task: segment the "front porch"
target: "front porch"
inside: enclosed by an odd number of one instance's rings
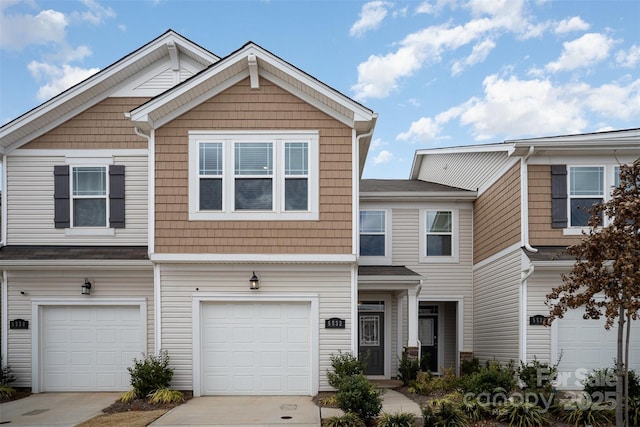
[[[360,266],[358,280],[357,349],[359,355],[367,360],[367,374],[370,379],[377,380],[397,378],[399,365],[404,354],[410,357],[423,359],[423,369],[429,369],[436,374],[441,374],[443,368],[452,368],[459,373],[459,339],[462,333],[462,301],[455,298],[432,298],[424,290],[424,281],[425,277],[405,267],[397,266]]]

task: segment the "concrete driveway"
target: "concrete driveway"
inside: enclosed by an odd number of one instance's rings
[[[0,424],[15,426],[73,426],[102,413],[102,409],[106,408],[116,401],[121,393],[38,393],[25,398],[0,404]]]
[[[262,426],[285,425],[300,427],[317,427],[321,426],[320,409],[309,396],[207,396],[194,398],[166,413],[149,426],[155,427],[182,426]]]

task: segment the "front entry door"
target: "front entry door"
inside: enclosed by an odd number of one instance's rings
[[[358,319],[358,326],[359,346],[358,350],[360,358],[365,360],[367,364],[365,371],[365,375],[384,375],[384,312],[365,312],[359,312]]]
[[[438,347],[437,343],[438,319],[438,315],[433,315],[429,316],[419,316],[419,338],[421,343],[422,363],[422,369],[426,371],[427,369],[432,372],[438,372]]]

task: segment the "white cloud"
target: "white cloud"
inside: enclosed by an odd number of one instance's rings
[[[495,34],[501,31],[513,31],[520,34],[529,27],[528,21],[523,15],[523,1],[502,0],[498,2],[486,0],[474,0],[468,4],[473,13],[477,17],[461,25],[446,24],[428,27],[408,35],[400,42],[396,51],[381,55],[372,55],[358,66],[358,82],[351,87],[356,99],[363,100],[370,98],[383,98],[389,96],[398,86],[401,79],[412,75],[428,61],[435,63],[440,61],[443,54],[468,44],[488,33]]]
[[[68,24],[68,20],[63,13],[53,10],[44,10],[36,15],[20,14],[5,14],[3,9],[0,15],[0,48],[10,50],[19,50],[29,45],[35,44],[62,43],[66,36],[66,28]]]
[[[72,86],[80,82],[99,71],[97,68],[86,69],[65,64],[58,66],[36,61],[32,61],[27,67],[35,79],[48,81],[38,89],[38,98],[41,100],[46,100],[58,94]]]
[[[569,19],[565,19],[560,21],[556,23],[554,31],[557,34],[561,34],[570,32],[575,31],[585,31],[589,29],[589,24],[581,19],[578,15]]]
[[[610,49],[614,46],[614,40],[600,33],[588,33],[575,40],[563,43],[563,52],[558,60],[548,63],[545,67],[545,69],[552,72],[569,71],[584,67],[588,67],[603,60],[608,57]]]
[[[373,151],[379,149],[380,147],[388,145],[385,141],[380,138],[375,138],[371,143],[370,150]]]
[[[640,63],[640,45],[633,44],[627,51],[619,50],[616,54],[615,59],[618,64],[624,67],[634,68],[638,64]]]
[[[613,120],[631,120],[640,115],[640,79],[608,83],[598,87],[593,87],[585,83],[577,83],[555,84],[547,79],[521,80],[515,76],[502,78],[495,74],[484,78],[484,93],[483,97],[473,97],[463,103],[438,114],[434,118],[424,117],[412,123],[408,131],[398,135],[397,139],[427,142],[444,139],[442,132],[444,125],[453,120],[458,120],[460,125],[469,127],[475,139],[479,141],[498,138],[503,139],[558,134],[581,133],[586,129],[590,122],[598,123],[598,127],[607,127],[602,121]]]
[[[376,164],[382,164],[390,162],[394,157],[393,153],[387,150],[383,150],[378,153],[378,155],[373,158],[373,163]]]
[[[462,72],[466,68],[468,67],[484,61],[492,50],[495,48],[496,44],[490,38],[479,43],[474,46],[471,54],[465,58],[461,60],[454,62],[452,69],[452,74],[456,75]]]
[[[410,140],[413,142],[427,143],[436,140],[441,131],[441,127],[434,119],[427,117],[423,117],[418,120],[413,122],[407,132],[400,133],[396,138],[398,140],[404,140],[402,141]]]
[[[427,1],[424,1],[416,7],[415,12],[415,13],[420,14],[430,14],[434,13],[434,7],[429,0],[425,0]]]
[[[384,1],[376,0],[364,4],[360,13],[360,19],[353,24],[350,30],[350,35],[355,36],[361,36],[366,32],[378,28],[388,13],[387,9],[392,4]]]
[[[81,21],[87,22],[91,24],[96,26],[101,24],[107,19],[116,17],[115,11],[109,7],[105,7],[101,5],[97,2],[93,0],[80,0],[86,6],[87,10],[79,12],[73,12],[72,17]]]

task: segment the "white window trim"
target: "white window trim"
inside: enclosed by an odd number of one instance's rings
[[[115,230],[109,226],[109,222],[110,202],[109,197],[110,193],[109,182],[109,166],[113,164],[113,156],[107,155],[93,157],[89,157],[83,153],[76,155],[68,155],[65,160],[65,163],[70,166],[69,175],[69,203],[70,227],[65,228],[65,236],[111,236],[115,235]],[[106,202],[105,206],[106,212],[106,217],[105,226],[97,227],[90,227],[74,226],[73,207],[74,196],[73,195],[73,168],[78,167],[105,167],[106,194],[105,196]]]
[[[365,256],[359,255],[359,265],[392,265],[392,243],[391,228],[392,220],[391,222],[392,210],[390,209],[376,208],[372,207],[368,207],[363,209],[361,207],[360,212],[367,211],[381,211],[385,213],[385,230],[384,234],[385,238],[385,256]],[[360,224],[358,220],[358,253],[360,253],[360,230],[359,232]]]
[[[603,186],[603,194],[602,198],[606,202],[610,200],[615,183],[615,171],[619,164],[567,164],[567,222],[568,226],[563,229],[563,235],[568,236],[579,236],[589,232],[590,227],[578,226],[571,226],[571,197],[570,192],[571,178],[570,169],[578,167],[603,167],[604,169],[603,177],[604,181]],[[605,224],[609,223],[605,215]]]
[[[317,221],[319,217],[319,131],[206,131],[189,131],[189,220],[310,220]],[[273,201],[273,211],[233,211],[234,183],[235,179],[234,168],[234,150],[232,145],[237,142],[274,142]],[[284,184],[285,179],[284,168],[284,146],[286,142],[308,142],[308,148],[308,211],[284,211]],[[222,142],[224,155],[223,166],[222,211],[200,211],[199,206],[199,145],[203,142]]]
[[[435,207],[433,208],[425,209],[421,209],[419,215],[420,224],[419,225],[419,247],[420,255],[419,259],[420,263],[459,263],[459,210],[446,207],[439,208]],[[432,212],[435,211],[448,211],[452,213],[452,256],[426,256],[426,237],[427,233],[426,226],[426,218],[427,212]]]

